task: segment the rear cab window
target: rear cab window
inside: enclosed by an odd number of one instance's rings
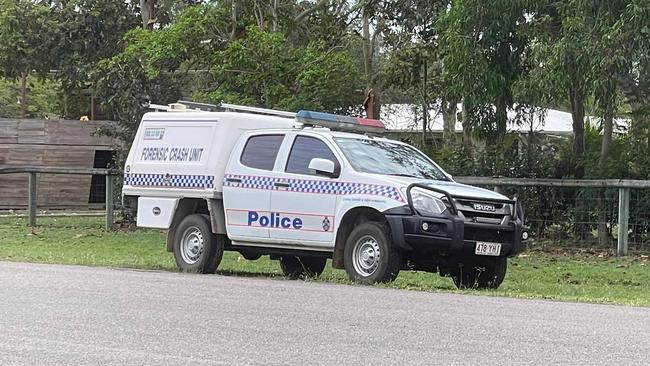
[[[261,135],[251,136],[246,143],[240,158],[240,163],[247,167],[264,170],[272,171],[274,167],[277,156],[285,136],[284,134],[269,134],[267,135]]]

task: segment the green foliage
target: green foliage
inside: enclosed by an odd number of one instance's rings
[[[66,89],[86,87],[91,78],[91,74],[99,61],[112,56],[116,54],[126,32],[139,24],[139,20],[133,12],[133,6],[128,2],[108,0],[72,0],[65,3],[64,7],[57,12],[59,37],[56,52],[58,74]]]
[[[507,110],[512,109],[514,104],[513,85],[520,79],[526,68],[524,58],[530,46],[530,40],[524,29],[527,24],[525,15],[529,5],[527,0],[488,3],[478,0],[454,0],[449,9],[439,20],[437,24],[441,33],[441,42],[444,52],[444,70],[448,86],[453,94],[464,98],[465,108],[470,112],[469,116],[481,136],[493,142],[502,140],[506,131]]]
[[[137,28],[130,31],[124,37],[125,46],[122,52],[112,57],[104,59],[98,63],[92,75],[94,82],[96,95],[102,102],[103,108],[117,124],[106,128],[103,132],[117,138],[125,144],[118,149],[117,162],[123,161],[146,106],[150,102],[166,104],[177,101],[181,95],[183,69],[192,64],[205,65],[204,56],[214,47],[219,47],[219,41],[210,38],[223,23],[218,20],[223,18],[222,8],[216,7],[188,7],[177,19],[175,23],[161,30],[153,32]]]
[[[27,118],[56,118],[61,115],[61,108],[59,95],[60,85],[58,82],[50,79],[39,79],[31,75],[27,80],[27,85],[29,92],[29,97],[27,107]],[[20,118],[20,107],[19,103],[20,93],[20,89],[19,82],[0,78],[0,118]]]
[[[19,79],[22,74],[35,72],[42,75],[49,71],[54,64],[55,60],[52,53],[52,47],[55,42],[55,33],[51,31],[56,28],[56,23],[51,15],[51,9],[46,6],[37,5],[30,1],[0,0],[0,76],[10,79]]]
[[[289,43],[281,33],[266,32],[254,26],[247,28],[246,36],[231,43],[222,51],[217,52],[211,57],[212,73],[218,85],[214,91],[203,92],[196,95],[200,99],[217,103],[222,101],[291,110],[311,108],[326,111],[347,111],[360,102],[360,95],[356,90],[353,81],[358,77],[352,57],[347,53],[325,48],[324,42],[313,41],[306,47],[296,47]]]

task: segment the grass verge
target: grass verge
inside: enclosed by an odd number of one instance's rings
[[[510,260],[506,278],[499,290],[483,291],[469,290],[457,291],[451,280],[434,274],[419,272],[402,272],[396,281],[384,287],[426,291],[443,291],[515,297],[552,299],[556,300],[650,306],[650,262],[646,255],[637,255],[624,258],[605,257],[583,254],[528,252]],[[27,227],[25,218],[0,217],[0,260],[23,262],[69,264],[176,271],[176,267],[172,255],[164,250],[165,232],[156,230],[147,230],[104,232],[102,218],[61,217],[53,218],[39,218],[39,227],[32,229]],[[227,252],[219,268],[219,273],[229,275],[276,277],[281,276],[279,265],[265,257],[256,261],[247,261],[235,253]],[[344,271],[328,268],[318,281],[341,283],[349,283]]]

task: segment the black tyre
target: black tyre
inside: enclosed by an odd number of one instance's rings
[[[299,256],[281,256],[279,260],[283,274],[290,279],[295,279],[313,277],[317,277],[321,275],[324,270],[326,264],[327,258],[323,257]]]
[[[478,289],[495,289],[499,287],[504,280],[507,269],[507,258],[503,257],[496,258],[476,259],[468,259],[461,263],[458,263],[458,267],[451,271],[451,275],[456,286],[460,289],[467,289],[471,288]]]
[[[183,219],[176,229],[173,249],[175,260],[180,271],[191,273],[214,273],[216,270],[222,258],[227,238],[223,235],[216,235],[212,233],[208,215],[193,214],[188,216]]]
[[[252,261],[260,259],[262,255],[258,252],[251,251],[245,250],[240,250],[239,252],[240,254],[244,259]]]
[[[352,231],[346,241],[344,256],[344,265],[350,280],[362,284],[369,284],[391,282],[398,276],[402,260],[400,251],[392,243],[389,238],[388,231],[385,226],[377,222],[367,222],[359,225]]]

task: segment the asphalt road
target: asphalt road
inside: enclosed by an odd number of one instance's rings
[[[650,309],[419,292],[260,278],[189,275],[172,273],[0,262],[0,365],[274,365],[279,364],[368,365],[413,364],[432,365],[465,364],[650,364]]]

